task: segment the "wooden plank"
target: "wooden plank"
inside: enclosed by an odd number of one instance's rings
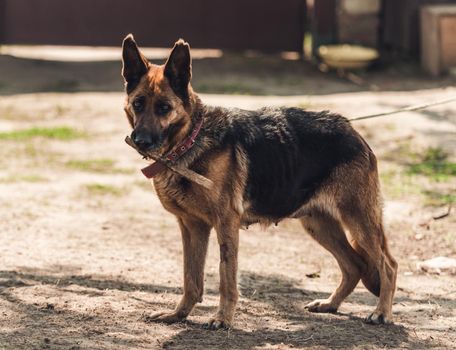
[[[441,36],[440,41],[441,53],[441,57],[443,69],[446,69],[452,67],[456,67],[456,15],[454,16],[442,16],[440,20],[440,30]]]
[[[434,76],[439,75],[441,71],[440,50],[437,43],[439,43],[439,38],[438,17],[431,11],[431,7],[423,7],[421,11],[421,64],[424,70]]]
[[[437,76],[450,67],[456,65],[456,5],[435,5],[431,6],[426,6],[421,9],[421,58],[422,68],[434,76]]]
[[[418,57],[420,52],[420,9],[426,6],[439,6],[436,4],[454,4],[456,0],[383,0],[382,22],[381,27],[383,43],[384,47]]]

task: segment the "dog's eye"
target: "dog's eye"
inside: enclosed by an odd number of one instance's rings
[[[145,99],[144,97],[137,97],[133,102],[133,107],[134,111],[138,113],[139,112],[143,111],[144,107]]]
[[[155,107],[156,111],[157,114],[162,116],[167,114],[171,109],[171,107],[168,103],[160,102],[161,103],[157,103]]]

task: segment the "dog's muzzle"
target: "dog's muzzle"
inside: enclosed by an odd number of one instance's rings
[[[151,132],[145,129],[134,129],[131,135],[132,140],[139,150],[144,151],[151,151],[160,147],[160,137],[158,137],[154,136]]]

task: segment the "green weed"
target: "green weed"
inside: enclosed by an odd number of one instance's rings
[[[49,128],[41,127],[34,127],[32,128],[12,131],[6,132],[0,132],[0,140],[8,140],[21,141],[28,140],[36,138],[42,138],[62,140],[71,140],[83,137],[86,135],[82,132],[69,127],[53,127]]]
[[[92,159],[90,160],[71,160],[65,163],[67,167],[72,169],[77,170],[89,172],[106,173],[115,173],[128,174],[132,173],[132,169],[127,169],[119,168],[115,167],[115,161],[111,159]]]
[[[416,178],[405,173],[399,169],[396,170],[382,171],[381,170],[380,175],[381,182],[383,186],[383,189],[387,196],[394,199],[400,199],[410,195],[419,195],[421,192],[421,185]]]
[[[44,182],[48,181],[48,179],[44,177],[39,175],[32,174],[30,175],[12,175],[7,177],[1,178],[0,179],[0,183],[6,183],[25,182],[35,183],[38,182]]]
[[[424,154],[418,162],[410,164],[408,166],[407,173],[414,175],[423,175],[437,181],[447,181],[451,177],[456,175],[456,163],[447,160],[448,154],[440,148],[428,148],[424,153]]]
[[[86,184],[85,187],[89,194],[94,195],[105,195],[120,196],[124,194],[125,193],[125,189],[117,187],[112,185],[96,183],[92,183],[94,184]]]
[[[454,203],[456,203],[456,194],[444,193],[438,191],[426,190],[422,192],[425,197],[425,205],[431,206],[435,206],[450,205]]]

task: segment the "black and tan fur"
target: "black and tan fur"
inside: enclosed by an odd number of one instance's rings
[[[393,297],[395,289],[397,265],[388,248],[382,224],[382,209],[376,159],[368,145],[344,117],[326,112],[311,112],[296,108],[265,108],[254,111],[205,106],[190,87],[191,63],[189,44],[179,39],[164,66],[150,64],[139,51],[133,38],[130,34],[123,42],[123,74],[126,84],[127,96],[125,110],[133,130],[132,139],[140,149],[166,154],[188,136],[198,120],[203,119],[203,126],[193,147],[177,161],[213,181],[215,187],[210,191],[168,170],[153,178],[156,191],[164,207],[177,217],[181,231],[184,255],[184,295],[174,311],[153,314],[149,319],[164,322],[175,322],[186,318],[197,302],[202,302],[205,259],[210,231],[214,227],[220,247],[220,303],[217,313],[206,323],[210,329],[231,326],[238,295],[236,279],[239,231],[242,226],[256,223],[269,224],[287,218],[299,219],[307,232],[336,258],[342,273],[340,285],[328,299],[314,301],[307,305],[308,310],[315,312],[334,312],[360,281],[379,298],[378,306],[366,320],[374,324],[390,322]]]

